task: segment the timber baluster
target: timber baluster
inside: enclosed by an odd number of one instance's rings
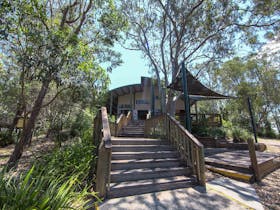
[[[123,127],[124,127],[130,122],[132,118],[132,114],[130,110],[127,115],[121,114],[117,120],[115,127],[116,126],[115,136],[118,136],[120,133]]]
[[[168,114],[165,116],[159,116],[153,117],[145,121],[145,137],[154,136],[152,137],[159,136],[165,136],[170,143],[176,148],[180,155],[182,159],[186,161],[187,166],[192,168],[193,173],[197,176],[197,179],[201,186],[205,186],[205,177],[204,154],[204,148],[202,144],[190,133],[174,118]]]
[[[189,140],[186,140],[187,152],[187,162],[188,166],[191,166],[191,153],[190,144]]]

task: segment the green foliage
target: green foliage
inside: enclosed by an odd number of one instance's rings
[[[8,178],[7,175],[2,172],[0,175],[0,193],[1,197],[0,204],[1,209],[5,210],[16,209],[45,209],[56,209],[54,210],[63,209],[71,209],[75,207],[75,209],[84,209],[83,205],[87,202],[87,196],[90,194],[84,189],[80,192],[75,192],[75,185],[78,183],[76,178],[74,176],[70,177],[67,181],[63,182],[60,176],[53,179],[51,179],[42,173],[38,176],[34,176],[34,171],[36,168],[32,167],[25,175],[21,176],[17,179],[13,177]]]
[[[272,129],[271,124],[272,123],[267,122],[265,126],[258,129],[257,135],[260,137],[276,138],[277,138],[277,136],[274,130]]]
[[[10,136],[7,131],[1,131],[0,134],[0,147],[6,146],[11,144],[15,142],[15,138],[16,139],[14,135]]]
[[[257,60],[248,57],[246,58],[235,58],[224,63],[221,68],[218,69],[214,72],[217,83],[220,89],[224,91],[226,94],[236,96],[236,99],[226,101],[223,105],[224,117],[229,121],[231,121],[234,126],[239,126],[248,130],[250,130],[250,117],[248,108],[247,97],[251,98],[254,117],[256,124],[258,133],[263,136],[265,135],[274,136],[271,131],[272,130],[268,125],[273,121],[279,123],[278,119],[279,114],[280,98],[276,90],[280,88],[279,76],[279,70],[275,68],[274,64],[262,59]]]
[[[192,133],[193,133],[201,137],[209,137],[218,138],[216,139],[224,138],[226,137],[226,133],[224,129],[219,127],[212,127],[198,126],[194,126],[196,127],[192,127]]]
[[[83,143],[79,142],[75,142],[74,145],[66,146],[67,147],[58,148],[50,154],[45,156],[41,162],[35,164],[39,166],[38,167],[37,171],[48,171],[48,176],[54,178],[58,176],[67,177],[65,178],[75,175],[77,176],[79,182],[83,183],[86,179],[88,170],[90,166],[90,162],[92,158],[92,154],[93,146]]]
[[[245,129],[238,127],[234,127],[231,132],[232,138],[233,138],[233,142],[237,143],[241,142],[245,142],[250,138],[252,138],[252,135]]]
[[[89,186],[86,185],[86,180],[88,173],[92,156],[92,146],[81,143],[77,143],[63,148],[58,149],[42,158],[42,160],[35,162],[33,167],[26,173],[18,177],[18,178],[11,176],[3,171],[0,174],[0,208],[4,210],[13,209],[76,209],[85,209],[90,195],[97,197],[92,193],[88,193]]]
[[[71,135],[74,136],[80,136],[83,140],[83,141],[90,142],[91,142],[92,137],[93,121],[93,115],[88,108],[87,110],[83,111],[82,111],[77,115],[75,120],[71,127]]]

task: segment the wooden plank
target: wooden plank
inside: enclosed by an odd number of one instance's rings
[[[200,179],[199,181],[200,185],[205,186],[206,186],[205,168],[205,163],[204,159],[205,161],[204,154],[204,148],[200,148],[198,149],[199,155],[198,159],[199,161],[199,169]]]
[[[172,122],[178,127],[180,128],[182,132],[186,135],[198,146],[203,147],[203,145],[189,132],[179,123],[181,122],[179,122],[174,118],[172,117],[168,114],[167,114]]]
[[[111,148],[112,146],[110,130],[108,117],[106,107],[102,107],[101,109],[102,115],[102,119],[103,135],[103,139],[105,148]]]
[[[109,189],[110,179],[111,164],[112,146],[110,129],[108,117],[106,108],[102,107],[100,113],[101,111],[101,122],[100,120],[98,124],[102,124],[102,128],[103,134],[101,138],[101,142],[98,148],[97,166],[96,173],[96,190],[101,198],[106,197],[107,193]],[[95,127],[97,129],[101,130],[101,125]]]
[[[249,138],[247,141],[248,143],[249,153],[251,162],[254,172],[255,177],[257,181],[260,181],[261,180],[258,164],[255,150],[255,146],[253,140],[254,139]]]
[[[146,120],[145,125],[145,134],[150,133],[158,135],[165,135],[172,145],[177,148],[177,150],[180,154],[181,158],[186,161],[188,166],[190,166],[197,176],[199,183],[203,186],[205,186],[205,171],[204,155],[203,150],[204,148],[202,144],[189,132],[174,118],[168,114],[165,116],[159,116]]]

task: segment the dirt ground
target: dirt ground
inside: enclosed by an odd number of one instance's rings
[[[271,173],[264,178],[263,179],[260,183],[255,183],[254,186],[256,190],[256,191],[260,198],[262,203],[265,207],[267,209],[276,210],[280,210],[280,169],[279,169]],[[280,140],[263,139],[259,139],[259,142],[264,143],[267,145],[267,150],[268,152],[280,154]]]
[[[30,146],[25,148],[23,155],[20,160],[18,164],[18,166],[16,172],[20,173],[21,171],[26,170],[30,167],[30,163],[39,158],[44,154],[48,152],[53,149],[55,145],[54,142],[46,138],[34,138]],[[15,145],[10,145],[3,148],[0,147],[0,168],[2,168],[7,162],[11,153],[13,152],[14,146]]]

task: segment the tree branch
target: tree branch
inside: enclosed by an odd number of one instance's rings
[[[64,91],[69,88],[66,88],[68,87],[64,88],[60,89],[62,90],[57,91],[57,92],[53,98],[45,104],[43,104],[41,108],[42,108],[49,106],[52,102],[53,103],[56,98]]]

